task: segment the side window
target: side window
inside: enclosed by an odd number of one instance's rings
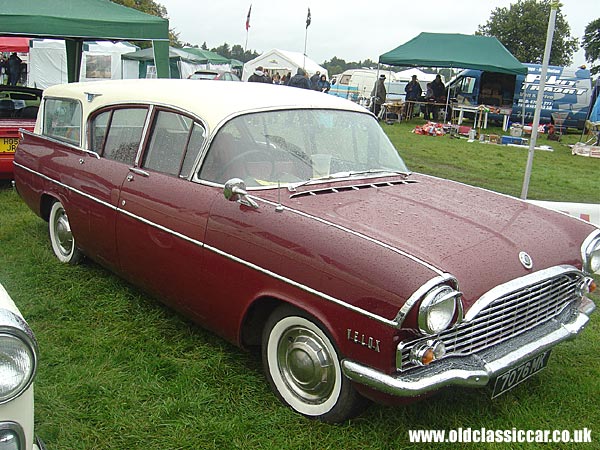
[[[175,176],[187,177],[204,141],[204,129],[199,125],[194,123],[190,118],[174,112],[159,111],[153,126],[150,140],[142,162],[142,167]]]
[[[103,148],[103,146],[109,121],[112,111],[107,111],[102,113],[101,113],[94,118],[91,124],[90,130],[91,150],[101,155]]]
[[[103,156],[109,159],[133,165],[139,148],[147,112],[147,108],[125,108],[113,110],[109,128],[105,140]]]
[[[44,105],[43,134],[50,137],[76,145],[80,145],[82,114],[81,105],[78,100],[70,99],[59,99],[47,98]]]
[[[205,129],[197,123],[194,124],[181,170],[180,176],[186,178],[190,175],[195,161],[204,143],[206,136]]]

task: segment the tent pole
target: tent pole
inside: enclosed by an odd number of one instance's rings
[[[81,67],[83,47],[83,39],[65,39],[65,43],[67,60],[67,77],[68,83],[77,82],[80,78]]]
[[[545,48],[542,67],[540,77],[539,90],[537,94],[536,106],[534,115],[529,146],[529,150],[525,174],[521,195],[521,199],[526,200],[527,198],[529,183],[531,175],[534,154],[538,131],[538,127],[540,119],[542,102],[545,88],[547,71],[548,67],[557,12],[558,2],[552,2],[550,15],[547,32]]]

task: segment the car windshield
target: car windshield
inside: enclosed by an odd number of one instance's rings
[[[300,109],[252,113],[236,117],[221,128],[213,141],[199,173],[199,179],[222,184],[232,178],[242,178],[248,187],[286,185],[291,188],[298,185],[340,178],[359,176],[379,176],[392,173],[408,173],[407,167],[375,119],[368,114],[341,110]]]
[[[207,72],[196,72],[190,76],[191,79],[204,80],[211,80],[215,78],[218,74],[217,73]]]

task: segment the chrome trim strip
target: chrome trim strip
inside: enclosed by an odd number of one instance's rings
[[[254,269],[279,280],[298,288],[308,293],[316,295],[324,299],[350,310],[390,326],[395,327],[397,326],[396,322],[382,317],[333,297],[290,279],[264,268],[225,252],[209,245],[205,244],[204,247],[213,252],[250,268]]]
[[[269,200],[266,200],[259,197],[252,197],[256,200],[270,205],[275,207],[282,206],[283,210],[300,215],[300,216],[311,219],[326,225],[337,229],[375,244],[408,258],[434,272],[440,276],[444,276],[444,272],[432,265],[418,258],[395,247],[385,243],[379,240],[324,219],[289,207],[280,205]]]
[[[183,234],[170,229],[132,213],[126,210],[107,203],[81,191],[71,187],[38,172],[19,164],[15,164],[21,168],[31,173],[39,176],[43,178],[75,193],[83,196],[93,201],[141,222],[170,234],[205,249],[279,280],[304,291],[310,293],[349,310],[353,311],[389,326],[398,327],[396,321],[390,320],[348,303],[276,273],[214,247]]]
[[[50,142],[66,146],[76,151],[85,153],[89,155],[93,156],[98,159],[100,159],[100,155],[98,153],[88,150],[65,141],[62,141],[52,137],[44,135],[37,134],[33,132],[23,129],[19,129],[20,133],[29,135],[33,137],[40,138],[47,140]]]
[[[572,273],[581,275],[581,272],[572,266],[566,265],[552,267],[517,278],[493,288],[482,295],[471,307],[465,316],[463,322],[469,322],[476,318],[481,311],[492,302],[504,296],[516,291],[522,290],[529,286],[534,286],[542,281],[562,275]]]
[[[108,208],[114,210],[118,210],[117,206],[111,204],[90,195],[47,176],[41,173],[24,166],[18,163],[14,162],[14,165],[22,169],[53,183],[70,191],[78,194],[88,199],[104,206]]]
[[[539,338],[534,338],[515,349],[510,340],[500,346],[503,352],[498,356],[500,348],[486,354],[467,357],[449,358],[433,365],[424,367],[406,374],[387,374],[352,360],[346,359],[342,360],[342,371],[351,380],[365,385],[373,389],[392,395],[400,397],[413,397],[449,386],[482,387],[488,384],[491,380],[504,371],[517,367],[522,363],[566,340],[572,339],[583,330],[589,319],[585,312],[585,304],[573,321],[563,324]],[[463,368],[458,368],[461,364]]]

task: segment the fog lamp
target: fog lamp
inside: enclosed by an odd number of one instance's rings
[[[411,352],[410,358],[412,363],[422,366],[428,365],[434,361],[442,358],[446,353],[446,349],[444,343],[438,340],[428,340],[414,346]]]

